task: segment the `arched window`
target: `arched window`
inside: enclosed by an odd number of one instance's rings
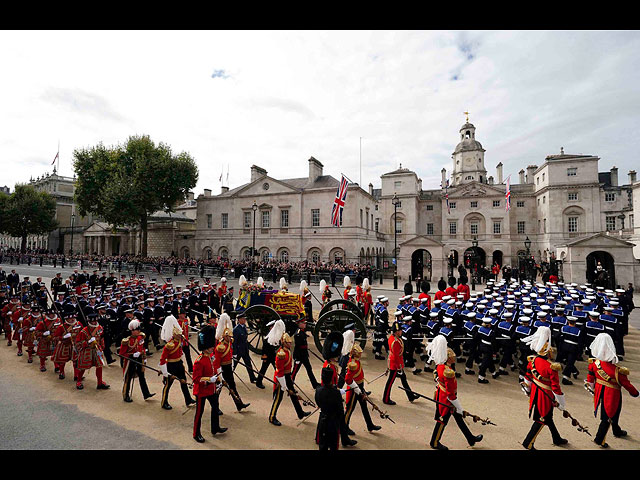
[[[270,255],[270,251],[266,248],[261,251],[261,261],[264,262],[268,262],[269,260]]]
[[[289,261],[289,254],[288,250],[284,249],[280,252],[279,258],[281,262],[285,262],[285,263]]]

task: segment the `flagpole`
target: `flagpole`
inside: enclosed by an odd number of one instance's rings
[[[362,141],[362,137],[360,137],[360,186],[362,186]]]
[[[58,166],[57,164],[58,175],[60,175],[59,160],[60,156],[59,158],[59,153],[60,141],[58,141],[58,147],[57,160]]]

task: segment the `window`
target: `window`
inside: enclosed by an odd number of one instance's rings
[[[222,213],[221,216],[221,225],[223,229],[227,229],[228,227],[228,213]]]
[[[457,233],[457,222],[449,222],[449,231],[450,235],[456,235]]]
[[[317,227],[320,226],[320,210],[318,209],[312,209],[312,225],[313,227]]]
[[[320,261],[320,253],[318,250],[314,250],[311,255],[311,259],[313,263],[319,263]]]
[[[542,173],[542,180],[544,183],[545,179],[545,173]]]
[[[477,208],[478,206],[478,202],[476,201],[472,201],[470,202],[471,204],[471,208]]]
[[[568,193],[568,201],[577,201],[578,199],[578,193]]]
[[[540,198],[538,198],[537,201],[538,206],[540,206]]]
[[[577,174],[577,168],[573,167],[574,168],[567,168],[567,176],[576,176]]]
[[[395,232],[398,233],[402,233],[402,219],[396,219],[395,222]]]
[[[261,256],[262,262],[268,262],[270,257],[270,253],[269,250],[265,249],[264,251],[263,249]]]
[[[427,212],[428,211],[432,211],[434,210],[434,206],[430,204],[429,203],[426,207]]]
[[[251,250],[249,247],[248,249],[244,251],[244,259],[246,260],[250,260],[251,258]]]
[[[525,221],[518,221],[517,224],[517,233],[520,234],[524,234],[525,232]]]
[[[612,231],[616,229],[616,217],[614,216],[606,216],[606,231]]]
[[[470,231],[471,235],[477,235],[478,233],[478,223],[474,223],[476,222],[470,224]]]
[[[262,216],[262,228],[269,228],[270,226],[270,211],[268,210],[266,210],[261,212]]]
[[[283,250],[280,255],[280,261],[285,263],[289,261],[289,253],[287,250]]]
[[[500,234],[501,232],[501,222],[495,222],[494,220],[493,225],[493,233],[496,234]]]
[[[629,223],[628,228],[633,229],[634,227],[634,214],[629,214]]]
[[[465,176],[465,180],[473,180],[473,176],[467,176],[466,178]]]
[[[375,219],[375,232],[378,232],[379,230],[379,219]]]
[[[450,209],[456,209],[456,202],[449,202],[449,205]]]
[[[364,210],[360,209],[360,226],[362,229],[363,225],[363,211]]]
[[[607,192],[609,193],[605,193],[605,201],[607,202],[611,202],[615,201],[615,193],[613,193]]]
[[[568,232],[570,233],[574,233],[578,232],[578,217],[573,216],[575,217],[568,217]]]
[[[492,204],[494,208],[495,207],[500,207],[500,205],[501,201],[499,200],[493,200]]]
[[[244,228],[250,228],[251,226],[251,212],[244,212],[244,218],[243,222]]]
[[[525,202],[520,200],[516,202],[516,206],[519,208],[523,208],[525,206]]]
[[[375,204],[374,209],[376,211],[378,211],[378,204]]]
[[[547,203],[546,202],[546,196],[543,196],[543,204]]]
[[[546,233],[547,229],[546,231],[546,219],[547,218],[543,219],[543,233]]]
[[[427,235],[434,235],[434,224],[432,223],[427,223]]]
[[[536,180],[537,185],[539,185],[540,181],[540,177],[537,177]]]
[[[402,186],[402,182],[400,181],[395,181],[394,184],[394,188],[398,189],[399,188]]]
[[[207,228],[211,229],[212,227],[212,214],[207,214],[206,216],[207,224]]]
[[[289,226],[289,213],[288,209],[283,209],[285,210],[281,210],[281,228],[288,228]]]

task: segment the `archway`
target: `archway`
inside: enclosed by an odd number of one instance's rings
[[[190,253],[189,248],[185,246],[180,249],[180,258],[187,259],[190,257]]]
[[[499,250],[495,250],[492,255],[494,264],[497,263],[501,268],[503,265],[503,252]]]
[[[418,249],[413,252],[411,259],[411,278],[416,279],[419,275],[421,279],[431,282],[432,273],[432,257],[429,251],[425,249]]]
[[[615,279],[615,270],[614,259],[608,252],[602,251],[595,251],[586,256],[586,275],[587,281],[595,286],[600,286],[608,289],[612,289],[616,286]],[[602,267],[602,269],[598,271],[598,261]]]
[[[464,251],[464,266],[471,270],[474,264],[480,267],[485,266],[486,262],[486,254],[484,250],[479,247],[475,247],[476,254],[476,258],[474,258],[474,247],[470,247]]]

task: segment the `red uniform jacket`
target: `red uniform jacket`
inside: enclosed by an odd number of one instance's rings
[[[364,293],[362,287],[359,285],[357,285],[356,288],[356,302],[358,303],[362,303],[363,301],[363,297]]]
[[[338,364],[335,362],[326,360],[323,364],[323,369],[327,367],[333,369],[332,385],[337,385],[339,377],[338,368]]]
[[[445,291],[438,290],[434,295],[434,300],[442,300],[442,298],[446,295]]]
[[[388,339],[389,351],[389,370],[398,370],[404,368],[404,361],[403,357],[404,345],[402,340],[394,335],[390,335]]]
[[[206,397],[214,394],[216,388],[215,383],[201,382],[202,377],[210,377],[214,375],[214,371],[213,358],[210,356],[203,353],[195,360],[193,367],[193,395]]]
[[[445,293],[445,296],[450,296],[455,299],[458,292],[456,288],[452,287],[447,287],[444,293]]]
[[[465,301],[465,302],[470,299],[470,289],[468,285],[466,285],[460,284],[457,289],[457,294],[461,294],[464,295],[463,301]]]
[[[178,322],[182,328],[182,333],[184,338],[182,340],[182,346],[187,349],[190,348],[189,343],[187,339],[189,338],[189,320],[186,316],[183,320],[178,319]]]
[[[287,374],[290,374],[292,370],[293,360],[293,356],[290,350],[283,346],[277,351],[276,356],[275,363],[276,369],[274,375],[274,390],[280,385],[277,379],[278,377],[282,377]]]
[[[421,292],[418,298],[421,300],[424,298],[428,298],[427,299],[426,305],[428,309],[431,309],[431,299],[430,295],[426,294],[427,293]]]
[[[455,376],[455,371],[445,364],[440,364],[436,366],[437,382],[437,386],[434,398],[439,402],[448,405],[452,405],[450,400],[455,400],[457,397],[457,380]],[[455,407],[448,407],[441,405],[435,406],[438,410],[440,417],[444,416],[448,413],[453,413]]]
[[[65,321],[66,322],[60,324],[56,329],[53,336],[56,343],[56,345],[52,361],[56,363],[64,363],[70,361],[74,356],[74,348],[75,338],[82,328],[82,326],[79,322],[75,321],[71,324]],[[68,338],[63,338],[68,332],[72,336]]]
[[[530,416],[535,401],[539,414],[543,417],[547,415],[553,407],[553,403],[555,400],[554,393],[558,395],[563,395],[560,386],[558,373],[562,368],[559,363],[553,363],[541,356],[530,356],[526,376],[527,379],[532,382],[530,396]]]
[[[227,286],[225,285],[221,286],[220,286],[217,291],[218,296],[222,298],[223,296],[227,294]]]
[[[38,343],[36,354],[40,357],[47,357],[53,353],[53,341],[54,326],[57,318],[50,320],[45,317],[42,321],[37,324],[35,332]],[[50,335],[46,336],[43,335],[45,331],[49,331]]]
[[[143,363],[146,356],[146,352],[144,344],[145,334],[141,333],[136,336],[132,335],[123,339],[119,349],[119,355],[131,358],[140,363]],[[125,358],[123,360],[123,375],[125,375],[127,371],[129,360]],[[138,351],[141,355],[134,359],[133,355]]]
[[[622,403],[621,387],[624,387],[633,397],[637,397],[639,393],[637,389],[631,384],[627,377],[629,370],[611,363],[599,360],[589,359],[587,381],[591,383],[595,382],[594,403],[594,416],[597,415],[597,410],[601,400],[602,400],[606,413],[609,418],[613,417],[621,407]]]
[[[82,370],[86,370],[92,367],[102,367],[103,365],[98,355],[103,353],[104,348],[103,331],[103,327],[99,325],[92,327],[89,324],[80,331],[76,337],[76,348],[78,352],[77,359],[77,369]],[[88,343],[93,336],[96,341],[91,344]]]
[[[228,365],[232,363],[233,357],[233,353],[232,342],[219,341],[216,347],[214,352],[215,358],[215,364],[218,368],[222,365]]]
[[[21,308],[17,308],[13,313],[12,317],[12,321],[14,330],[13,340],[20,340],[21,336],[18,330],[22,329],[22,320],[24,315],[27,315],[26,311]]]
[[[35,327],[35,320],[31,314],[27,314],[22,321],[22,330],[23,328],[22,337],[23,345],[26,347],[33,347],[35,338],[35,330],[31,332],[30,328]]]
[[[182,347],[180,342],[176,343],[173,339],[170,342],[166,343],[163,349],[160,360],[159,365],[163,365],[169,362],[176,362],[180,361],[183,353]]]
[[[348,296],[350,289],[351,291],[351,287],[349,287],[345,289],[343,293],[343,298],[347,300],[349,299],[349,294]]]
[[[352,357],[350,357],[347,367],[345,377],[345,384],[346,386],[350,385],[354,380],[357,384],[361,384],[364,380],[364,372],[360,360]],[[351,398],[354,394],[354,390],[348,389],[346,396],[346,403],[349,403]]]
[[[365,317],[368,315],[370,310],[373,303],[372,297],[370,292],[368,291],[366,292],[365,292],[363,296],[364,312]]]

